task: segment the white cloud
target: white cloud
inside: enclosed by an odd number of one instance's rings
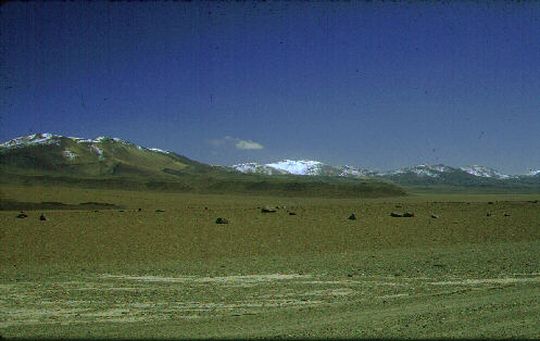
[[[235,145],[237,149],[246,150],[259,150],[264,148],[263,145],[260,144],[256,142],[249,140],[239,140]]]
[[[264,149],[263,145],[257,142],[250,140],[245,140],[235,137],[225,136],[224,138],[218,139],[212,139],[207,142],[215,147],[233,147],[240,150],[259,150]]]

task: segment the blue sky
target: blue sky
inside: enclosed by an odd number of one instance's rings
[[[519,174],[540,166],[540,2],[393,3],[376,1],[331,3],[281,2],[147,2],[5,3],[1,8],[1,55],[0,138],[4,140],[40,131],[91,138],[102,135],[120,137],[138,144],[170,150],[209,164],[228,164],[246,161],[269,162],[284,158],[300,158],[379,169],[390,169],[422,163],[443,163],[456,166],[476,163]]]

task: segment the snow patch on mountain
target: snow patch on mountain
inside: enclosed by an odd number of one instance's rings
[[[105,158],[104,155],[103,150],[97,146],[93,144],[89,146],[89,148],[98,155],[98,159],[101,160],[103,160]]]
[[[97,141],[90,139],[81,138],[77,137],[67,137],[70,139],[78,143],[97,143]]]
[[[79,155],[69,150],[66,150],[62,152],[62,153],[65,158],[69,160],[73,160],[77,158],[78,156]]]
[[[146,148],[149,150],[155,152],[157,152],[165,154],[170,154],[170,152],[168,151],[157,148]]]
[[[491,178],[502,179],[506,179],[510,178],[510,176],[488,167],[477,165],[472,165],[470,166],[460,167],[460,169],[469,174],[479,177]]]

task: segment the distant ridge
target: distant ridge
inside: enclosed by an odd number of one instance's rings
[[[342,166],[332,166],[318,161],[308,160],[292,160],[286,159],[284,160],[270,163],[262,164],[252,162],[233,165],[230,168],[239,172],[252,174],[281,175],[314,176],[388,180],[404,186],[436,186],[479,187],[495,187],[510,188],[534,186],[540,189],[540,171],[531,170],[527,175],[507,175],[488,167],[477,165],[459,167],[453,167],[442,164],[436,164],[432,165],[424,164],[387,171],[378,171],[346,165]]]
[[[449,173],[460,171],[476,177],[502,179],[516,178],[522,176],[533,176],[540,174],[540,170],[530,170],[527,174],[519,175],[510,175],[504,174],[492,168],[479,165],[475,165],[459,167],[454,167],[442,164],[422,164],[410,167],[406,167],[388,171],[379,171],[355,167],[350,165],[340,166],[333,166],[318,161],[310,160],[295,160],[285,159],[283,160],[264,164],[260,164],[255,162],[243,163],[232,165],[231,168],[244,173],[262,173],[270,175],[285,174],[315,176],[322,176],[326,175],[335,176],[358,177],[391,176],[402,174],[415,174],[421,177],[438,177],[443,173]]]

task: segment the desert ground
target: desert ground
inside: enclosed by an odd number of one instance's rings
[[[104,208],[38,209],[24,210],[26,218],[16,218],[21,209],[0,210],[0,333],[3,337],[54,338],[335,338],[540,338],[540,194],[413,193],[405,197],[370,199],[340,199],[191,194],[7,185],[1,188],[1,199],[24,203],[56,202],[75,205],[87,202],[115,204]],[[414,213],[414,217],[398,218],[389,216],[393,211]],[[278,207],[274,213],[260,213],[263,206]],[[215,224],[218,217],[227,218],[229,224]],[[347,219],[354,212],[357,220]]]

